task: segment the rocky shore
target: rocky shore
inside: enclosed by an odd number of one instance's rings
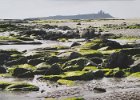
[[[27,95],[21,95],[23,100],[28,96],[35,100],[45,99],[48,100],[99,100],[139,100],[139,93],[140,89],[139,85],[140,73],[140,40],[139,36],[135,37],[127,36],[114,33],[109,33],[112,30],[119,30],[123,28],[124,30],[139,29],[139,24],[129,24],[109,25],[105,24],[99,27],[90,26],[86,28],[78,27],[74,28],[67,26],[61,26],[45,24],[35,23],[34,21],[24,22],[18,23],[0,23],[0,43],[1,47],[0,54],[0,89],[2,93],[6,91],[6,93],[11,93],[8,91],[13,91],[19,93],[28,91]],[[3,46],[11,46],[12,49],[4,49]],[[18,48],[13,48],[20,45],[23,49],[19,51]],[[40,45],[29,49],[28,46],[32,47],[32,46],[36,45]],[[17,97],[13,95],[13,100]],[[8,34],[3,35],[5,31]],[[109,31],[107,34],[106,31]]]

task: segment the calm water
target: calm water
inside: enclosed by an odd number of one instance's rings
[[[140,0],[0,0],[0,18],[19,18],[38,17],[44,17],[54,15],[67,15],[76,14],[95,13],[99,11],[99,10],[103,10],[106,12],[111,14],[116,17],[126,18],[135,17],[140,17],[140,13],[138,13],[140,8],[139,3],[140,5]]]

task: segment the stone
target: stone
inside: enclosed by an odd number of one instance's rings
[[[75,42],[71,44],[71,47],[78,46],[82,45],[81,44],[77,42]]]
[[[124,71],[118,71],[114,73],[114,77],[120,78],[124,77],[125,73]]]
[[[0,73],[6,73],[6,68],[1,66],[0,69]]]
[[[15,68],[13,71],[12,75],[16,77],[23,78],[27,78],[34,77],[34,75],[32,71],[24,68]]]
[[[120,52],[114,52],[116,53],[112,53],[109,58],[107,63],[106,67],[110,68],[114,68],[118,67],[123,69],[124,68],[130,68],[128,67],[132,64],[132,60],[131,57],[130,57],[124,53]]]

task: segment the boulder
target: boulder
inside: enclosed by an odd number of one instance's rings
[[[130,71],[131,73],[140,72],[140,60],[138,60],[137,64],[136,62],[132,65],[130,67]]]
[[[44,74],[52,67],[44,62],[39,64],[35,67],[37,67],[34,72],[34,74],[44,75]]]
[[[27,58],[25,57],[20,57],[22,58],[18,58],[18,59],[6,62],[6,64],[4,65],[9,66],[16,65],[23,64],[27,63]]]
[[[82,58],[78,58],[70,60],[65,63],[64,64],[63,69],[64,71],[68,71],[81,70],[86,66],[90,65],[94,66],[98,66],[90,60],[86,58],[80,57]]]
[[[69,60],[81,57],[82,55],[80,53],[76,52],[65,52],[67,53],[62,53],[57,56],[63,59]]]
[[[123,47],[120,45],[121,44],[115,41],[108,40],[104,40],[103,43],[103,45],[111,47],[109,48],[112,49],[118,49]]]
[[[126,54],[129,55],[135,55],[140,54],[140,48],[131,48],[127,49],[121,50],[121,52]]]
[[[89,27],[89,28],[83,30],[81,34],[81,37],[84,38],[90,39],[94,37],[95,35],[95,29],[93,27]]]
[[[12,75],[16,77],[23,78],[35,77],[34,76],[34,75],[32,71],[24,68],[15,68],[13,71]]]
[[[106,49],[109,49],[107,50],[112,49],[119,49],[123,47],[120,45],[121,44],[115,41],[104,39],[106,40],[103,40],[97,43],[90,47],[92,49],[96,49],[94,50],[100,49],[104,47],[106,47]]]
[[[65,77],[64,75],[63,79],[70,80],[86,80],[84,81],[88,80],[92,80],[94,77],[94,76],[92,72],[82,71],[72,71],[68,72],[65,72]]]
[[[5,68],[1,66],[0,69],[0,75],[2,73],[6,73],[6,68]]]
[[[39,87],[36,86],[31,84],[25,83],[15,83],[13,84],[12,84],[7,87],[6,86],[6,90],[11,91],[39,91]]]
[[[72,52],[72,54],[71,52],[68,58],[69,59],[73,59],[78,58],[82,56],[80,53],[76,52]]]
[[[47,62],[50,64],[52,64],[56,63],[60,61],[58,57],[56,56],[50,56],[52,57],[48,58]]]
[[[96,88],[95,86],[94,91],[100,93],[106,92],[106,89],[97,87]]]
[[[46,69],[46,73],[44,74],[49,75],[58,75],[62,73],[61,67],[57,64],[56,63],[54,64],[47,70]]]
[[[101,64],[103,62],[101,58],[97,57],[92,57],[90,60],[97,64]]]
[[[118,67],[124,69],[122,68],[127,68],[132,64],[132,60],[131,57],[130,57],[124,53],[120,52],[117,52],[113,53],[110,55],[108,60],[107,63],[106,67],[110,68],[114,68]]]
[[[10,55],[6,53],[0,53],[0,65],[4,64],[6,60],[7,61],[9,58],[10,60]]]
[[[71,44],[71,47],[82,45],[80,43],[76,42],[75,42]]]
[[[38,58],[35,59],[32,59],[28,60],[28,64],[35,66],[36,65],[44,61]]]
[[[104,72],[100,70],[95,71],[93,72],[93,76],[95,79],[99,78],[103,78],[104,76]]]
[[[125,73],[124,71],[118,71],[114,73],[114,77],[120,78],[124,77]]]

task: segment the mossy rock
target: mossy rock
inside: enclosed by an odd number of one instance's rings
[[[9,68],[8,67],[8,72],[10,73],[14,73],[12,72],[17,68],[22,68],[33,71],[34,69],[35,71],[36,67],[28,64],[22,64],[20,65],[15,65]]]
[[[60,79],[56,82],[63,85],[71,86],[75,85],[75,82],[70,80]]]
[[[33,71],[35,68],[36,67],[26,64],[22,65],[13,66],[13,67],[8,69],[9,73],[13,74],[11,75],[13,76],[21,78],[25,78],[34,77],[34,75]]]
[[[64,100],[86,100],[84,98],[76,97],[71,97],[63,99]]]
[[[0,67],[0,75],[2,73],[6,73],[6,68],[4,67]]]
[[[49,70],[51,67],[52,66],[44,62],[42,63],[41,63],[37,65],[35,71],[34,69],[34,74],[42,75],[46,74],[47,70]]]
[[[0,82],[0,89],[2,89],[2,90],[6,88],[8,86],[12,84],[13,83],[7,82]]]
[[[101,64],[103,61],[101,58],[97,57],[92,57],[90,60],[97,64]]]
[[[39,78],[39,79],[43,79],[52,81],[56,81],[60,79],[71,80],[92,80],[93,78],[94,77],[92,72],[84,71],[72,71],[70,72],[66,72],[62,74],[58,75],[45,75]]]
[[[19,57],[18,59],[12,60],[11,61],[7,61],[5,65],[8,66],[19,65],[28,63],[27,62],[27,58],[25,57]]]
[[[65,76],[63,75],[45,75],[38,78],[39,79],[40,79],[43,80],[41,79],[45,80],[56,81],[63,78]]]
[[[21,78],[27,78],[34,77],[34,75],[32,71],[30,70],[29,70],[22,68],[15,68],[12,74],[12,76],[18,77]]]
[[[132,49],[127,49],[121,50],[121,52],[126,54],[129,55],[133,55],[140,54],[140,48],[130,48]]]
[[[114,77],[115,72],[119,71],[119,69],[117,68],[113,68],[115,69],[109,69],[105,74],[106,77]]]
[[[36,74],[38,74],[45,75],[43,74],[48,75],[58,75],[62,73],[62,68],[61,70],[60,64],[54,63],[56,64],[51,65],[44,63],[42,63],[36,66],[37,67],[35,71],[33,72]]]
[[[70,72],[66,72],[64,74],[66,75],[62,78],[64,79],[71,80],[92,80],[93,78],[94,77],[92,72],[82,71],[74,71]]]
[[[140,72],[135,72],[137,73],[134,73],[128,76],[128,78],[140,78]]]
[[[39,87],[26,83],[16,83],[12,84],[7,87],[6,86],[6,90],[11,91],[38,91],[39,89]]]
[[[69,40],[65,38],[60,38],[56,40],[59,40],[57,41],[63,42],[67,42]]]
[[[43,62],[43,60],[39,58],[34,58],[36,59],[32,59],[28,60],[28,64],[33,65],[33,66],[38,65],[38,64]]]
[[[97,70],[93,72],[93,78],[96,79],[103,78],[104,76],[104,72],[101,70]]]
[[[125,77],[125,72],[121,70],[118,71],[114,73],[114,77],[120,78]]]
[[[79,58],[73,59],[69,61],[64,64],[63,69],[65,71],[69,71],[82,70],[85,66],[92,65],[97,65],[90,60],[86,58],[80,57],[82,58]]]
[[[83,71],[95,71],[99,69],[95,66],[87,66],[85,67],[84,67]]]
[[[131,65],[130,71],[131,73],[140,72],[140,63],[137,64],[132,66]]]
[[[54,64],[47,70],[45,74],[48,75],[58,75],[62,73],[62,70],[59,64],[56,63]]]
[[[89,58],[96,57],[103,57],[103,55],[100,51],[96,50],[86,49],[82,49],[78,52],[80,53],[85,57]]]
[[[58,63],[60,61],[58,57],[56,56],[52,56],[47,59],[47,63],[51,64]]]
[[[130,74],[129,69],[130,68],[126,69],[122,69],[120,70],[119,68],[115,68],[113,69],[101,69],[104,71],[105,75],[105,77],[111,77],[122,78],[128,76]]]
[[[63,59],[69,60],[81,57],[82,55],[80,53],[76,52],[67,52],[63,53],[57,56]]]

